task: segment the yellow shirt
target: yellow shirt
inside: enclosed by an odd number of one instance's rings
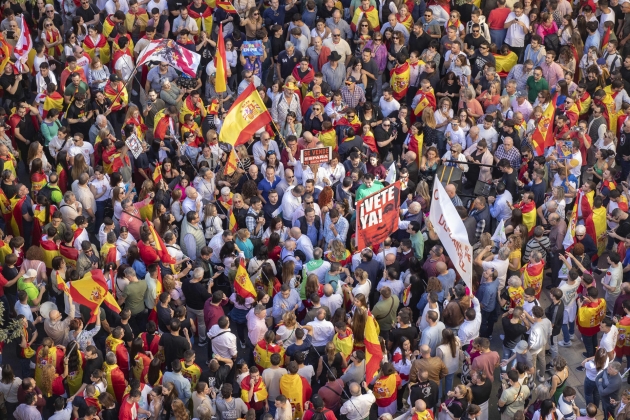
[[[509,259],[508,257],[509,262],[513,262],[511,261],[516,258],[518,259],[518,265],[516,269],[519,270],[520,270],[521,266],[521,262],[522,258],[521,253],[521,249],[519,249],[512,251],[509,255]]]

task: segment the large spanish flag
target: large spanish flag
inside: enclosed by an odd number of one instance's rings
[[[575,211],[576,214],[586,220],[591,214],[593,210],[593,202],[595,191],[590,191],[585,194],[581,188],[577,190],[576,203],[578,207]]]
[[[175,264],[176,262],[175,258],[172,257],[168,252],[162,238],[157,233],[152,222],[147,219],[146,222],[148,224],[149,230],[154,240],[154,247],[163,264]]]
[[[103,302],[111,309],[119,313],[121,309],[115,299],[108,290],[107,284],[102,272],[96,269],[90,271],[80,280],[71,282],[69,288],[70,294],[75,302],[85,306],[89,308],[91,312],[91,317],[88,323],[94,322],[98,313],[98,309]]]
[[[219,93],[225,92],[227,89],[227,63],[225,47],[223,36],[222,28],[222,24],[221,22],[219,29],[217,41],[217,46],[215,58],[214,63],[215,63],[216,73],[215,90]]]
[[[543,280],[544,270],[545,264],[543,259],[537,263],[530,262],[525,266],[521,269],[523,273],[523,278],[524,288],[531,287],[536,291],[536,298],[539,298],[541,293]]]
[[[129,100],[127,90],[123,82],[114,82],[118,84],[118,90],[114,89],[111,81],[108,81],[105,86],[103,93],[112,103],[111,110],[116,111],[120,110],[127,105]]]
[[[599,332],[599,326],[605,315],[606,311],[606,303],[605,299],[601,298],[596,302],[589,302],[581,307],[577,314],[577,323],[581,330],[584,329],[597,329]]]
[[[199,30],[205,32],[209,35],[212,33],[213,21],[212,9],[210,7],[206,7],[202,13],[199,13],[192,9],[193,4],[191,3],[188,7],[188,12],[190,17],[194,19],[197,24]],[[222,33],[220,30],[219,35],[219,39],[223,43]]]
[[[45,97],[43,105],[43,118],[46,118],[48,112],[52,109],[56,109],[60,112],[63,108],[63,96],[59,92],[55,91]]]
[[[615,103],[613,98],[610,94],[606,94],[602,100],[595,99],[593,102],[603,107],[603,115],[608,123],[609,130],[616,134],[617,129],[617,115]]]
[[[288,399],[293,409],[293,419],[302,419],[304,412],[304,403],[310,399],[312,391],[311,387],[307,380],[298,374],[285,374],[280,379],[280,393]]]
[[[510,51],[509,54],[505,55],[493,53],[495,59],[496,65],[496,72],[502,77],[507,77],[510,71],[517,63],[519,57],[515,53]]]
[[[229,154],[228,158],[224,167],[224,175],[230,176],[236,171],[237,167],[237,156],[234,148],[232,148]]]
[[[22,207],[25,201],[26,197],[21,198],[17,197],[10,199],[12,211],[11,223],[10,225],[13,236],[24,236],[22,228],[23,227],[22,212]]]
[[[528,231],[529,236],[533,235],[533,230],[536,225],[536,206],[533,200],[528,203],[520,203],[513,207],[520,209],[522,213],[523,224],[525,225]]]
[[[407,93],[410,81],[410,70],[409,61],[408,61],[401,65],[398,65],[391,70],[390,71],[390,84],[392,88],[394,98],[399,101],[405,97]]]
[[[556,103],[557,93],[548,105],[538,123],[532,135],[532,142],[537,156],[543,156],[546,148],[554,145],[555,143],[553,135],[553,124],[555,116]]]
[[[255,402],[259,402],[264,401],[268,398],[268,392],[262,378],[259,377],[258,383],[254,384],[253,391],[254,396],[253,397]],[[248,374],[241,382],[241,397],[249,409],[250,398],[248,397],[248,393],[251,387],[250,382],[250,377]],[[282,378],[281,383],[282,385]]]
[[[57,374],[61,374],[64,370],[63,368],[64,350],[56,346],[49,347],[47,352],[45,351],[43,346],[39,346],[36,352],[35,369],[34,377],[37,383],[42,383],[43,375],[43,368],[48,365],[52,365],[55,366]]]
[[[189,95],[183,102],[181,108],[179,115],[179,121],[182,125],[185,121],[185,116],[189,114],[193,115],[193,121],[199,126],[201,126],[202,120],[201,122],[202,114],[200,108],[195,105],[192,101],[192,96]],[[198,100],[202,101],[202,109],[204,108],[202,99],[201,98]]]
[[[103,27],[102,34],[104,37],[108,37],[116,26],[116,22],[113,21],[112,18],[113,15],[108,15],[105,20],[103,24]]]
[[[586,233],[590,236],[597,245],[598,253],[593,257],[596,258],[601,255],[605,250],[607,242],[607,237],[601,238],[601,236],[607,231],[607,212],[605,207],[602,206],[598,208],[593,208],[592,212],[585,220]]]
[[[123,401],[124,394],[127,386],[126,379],[125,375],[117,364],[111,365],[104,363],[102,369],[106,376],[107,386],[107,391],[110,395],[114,396],[119,404]]]
[[[107,338],[105,343],[106,345],[106,352],[113,352],[116,356],[118,365],[123,372],[126,378],[129,374],[129,352],[125,346],[125,342],[121,339],[114,338],[111,334]]]
[[[244,90],[231,107],[226,116],[220,134],[220,141],[228,143],[234,146],[244,144],[261,128],[272,122],[272,118],[260,96],[253,82]]]
[[[44,241],[40,241],[39,245],[43,252],[44,258],[44,262],[47,268],[48,269],[52,269],[52,261],[55,257],[60,256],[59,247],[53,239],[49,239]]]
[[[244,265],[244,260],[242,259],[237,270],[234,282],[234,288],[236,293],[244,298],[250,297],[256,299],[257,293],[249,277],[249,275]]]
[[[347,326],[345,332],[342,334],[336,333],[333,339],[333,343],[337,351],[341,353],[344,359],[348,360],[353,350],[354,346],[354,339],[352,330]]]
[[[370,383],[377,374],[380,368],[380,364],[383,358],[383,352],[379,341],[376,322],[372,316],[368,316],[366,322],[364,338],[364,342],[366,353],[366,372],[365,379],[367,383]]]
[[[258,342],[255,347],[254,352],[254,360],[256,365],[261,372],[265,369],[272,366],[270,359],[272,354],[279,354],[281,358],[281,367],[285,357],[285,349],[280,345],[267,343],[264,339]]]
[[[351,23],[351,28],[354,33],[357,29],[357,25],[362,19],[364,17],[366,18],[372,30],[376,31],[380,31],[380,23],[378,14],[378,10],[374,6],[370,5],[370,6],[367,10],[363,10],[360,6],[356,9]]]
[[[423,133],[419,133],[421,134],[413,135],[410,134],[409,144],[408,145],[408,150],[413,152],[416,153],[419,162],[421,161],[423,145]]]
[[[414,110],[414,116],[420,116],[424,110],[424,109],[428,107],[435,110],[437,105],[436,99],[433,92],[424,93],[420,89],[415,97],[420,96],[419,100]]]
[[[374,395],[376,399],[376,405],[383,408],[388,406],[397,399],[398,386],[400,386],[402,381],[398,373],[396,373],[386,376],[382,376],[378,378],[374,385]]]

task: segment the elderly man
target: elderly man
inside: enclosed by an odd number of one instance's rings
[[[349,387],[351,398],[343,404],[340,410],[341,414],[345,415],[348,420],[362,420],[369,417],[371,407],[376,401],[376,400],[372,392],[368,387],[368,385],[365,381],[361,384],[366,393],[362,394],[360,385],[355,382],[350,383]]]
[[[620,374],[621,366],[619,362],[616,361],[609,364],[607,368],[599,372],[595,379],[595,383],[601,399],[602,405],[602,410],[604,413],[604,418],[608,418],[615,415],[615,407],[620,398],[621,383],[622,379]]]
[[[302,251],[305,256],[305,261],[302,262],[307,262],[313,259],[313,245],[311,241],[308,236],[304,235],[298,227],[293,227],[290,231],[290,236],[295,240],[296,244],[296,250]]]
[[[480,252],[474,262],[475,265],[480,266],[484,270],[492,269],[497,272],[497,278],[499,281],[499,292],[506,286],[507,273],[509,265],[509,261],[508,258],[511,252],[508,247],[501,247],[497,255],[491,254],[492,246],[486,246],[485,249]]]
[[[267,315],[265,306],[258,304],[248,312],[246,316],[248,333],[247,338],[247,345],[249,350],[253,351],[256,345],[259,341],[264,339],[265,334],[268,330],[266,319]]]
[[[101,129],[108,129],[110,133],[114,133],[114,129],[111,124],[103,114],[99,114],[96,118],[95,122],[89,131],[89,139],[91,144],[95,144],[97,138]]]
[[[459,206],[463,206],[463,203],[461,199],[457,194],[457,190],[455,185],[453,184],[448,184],[445,188],[445,190],[451,201],[455,207]]]
[[[499,182],[496,187],[496,196],[488,196],[488,202],[490,205],[490,212],[493,218],[497,219],[498,221],[510,219],[512,215],[512,211],[511,207],[513,202],[512,194],[506,188],[505,184]]]
[[[321,72],[323,75],[323,79],[330,87],[335,92],[340,90],[346,78],[346,66],[344,62],[344,55],[341,55],[338,51],[331,47],[329,47],[332,51],[328,57],[328,62],[322,66]],[[351,57],[350,52],[348,48],[348,61]],[[340,40],[347,45],[346,40]],[[339,35],[336,35],[336,39],[339,39]],[[334,44],[331,40],[330,45]]]
[[[265,164],[267,153],[272,150],[276,155],[276,159],[280,159],[280,153],[278,145],[276,141],[271,139],[269,133],[263,132],[260,136],[260,140],[254,143],[252,147],[252,153],[254,157],[254,161],[257,166],[261,167],[264,162]],[[284,119],[278,121],[284,121],[286,118],[286,114],[284,114]],[[278,95],[279,98],[283,95]]]
[[[326,319],[326,311],[324,308],[320,308],[317,312],[316,318],[312,321],[305,324],[312,328],[312,346],[321,354],[325,351],[325,347],[328,342],[331,342],[335,334],[335,329],[332,323]]]
[[[195,187],[191,186],[187,186],[185,191],[186,193],[186,199],[183,200],[182,205],[182,213],[186,214],[191,211],[198,213],[200,212],[203,204],[200,196]]]
[[[62,320],[62,314],[57,310],[50,311],[48,318],[44,320],[44,329],[48,337],[52,339],[55,345],[61,345],[66,346],[68,342],[68,335],[70,322],[75,319],[75,306],[71,303],[73,302],[72,297],[68,294],[68,299],[70,310],[70,315],[64,320]]]
[[[514,145],[512,137],[507,137],[503,140],[503,144],[498,146],[494,155],[494,160],[496,164],[502,159],[507,159],[509,162],[511,167],[516,170],[516,169],[520,168],[521,162],[521,155],[518,149]]]
[[[124,199],[121,204],[122,210],[120,221],[120,226],[128,229],[130,235],[137,241],[140,239],[140,229],[144,221],[141,218],[139,209],[149,204],[149,202],[155,197],[153,192],[148,195],[146,199],[140,202],[133,203],[131,198]]]
[[[324,296],[322,296],[320,302],[322,306],[327,306],[331,313],[335,313],[336,309],[342,307],[343,303],[343,296],[339,293],[335,293],[335,289],[333,288],[332,284],[326,284],[324,287]]]
[[[560,253],[564,250],[563,241],[567,231],[567,222],[557,213],[554,212],[549,214],[548,219],[547,219],[551,227],[548,237],[550,244],[550,256],[551,260],[550,263],[552,271],[552,287],[558,287],[560,283],[560,279],[558,275],[559,271],[562,267],[559,258]]]
[[[74,220],[80,215],[82,215],[82,207],[81,203],[77,201],[75,194],[71,191],[66,191],[64,198],[60,205],[60,210],[62,217],[63,222],[69,230],[74,223]]]

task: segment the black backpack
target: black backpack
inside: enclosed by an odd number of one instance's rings
[[[53,203],[52,198],[52,194],[55,189],[51,188],[48,183],[43,187],[42,187],[38,193],[38,195],[42,196],[47,198],[50,203]],[[61,192],[60,189],[59,192]]]

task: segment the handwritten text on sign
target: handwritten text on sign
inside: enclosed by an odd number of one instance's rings
[[[302,165],[321,164],[329,162],[332,158],[332,147],[321,147],[323,148],[303,149],[301,152],[301,161]]]
[[[400,182],[396,182],[359,201],[357,204],[358,215],[357,220],[357,245],[360,250],[368,246],[381,243],[394,232],[398,229],[400,196]]]

